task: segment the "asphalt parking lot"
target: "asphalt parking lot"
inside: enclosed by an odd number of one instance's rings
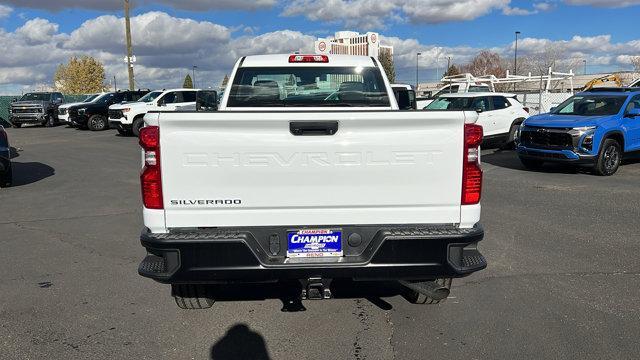
[[[113,131],[95,133],[61,127],[8,129],[10,140],[15,148],[15,186],[0,191],[0,359],[478,359],[637,359],[640,352],[640,190],[640,162],[633,161],[623,166],[616,176],[605,178],[570,169],[550,167],[543,172],[525,172],[512,151],[483,151],[485,173],[483,215],[486,237],[480,248],[489,261],[489,269],[454,283],[450,299],[438,306],[413,306],[400,296],[306,302],[294,312],[277,299],[216,303],[210,311],[179,311],[169,294],[169,287],[138,276],[137,265],[145,254],[137,239],[142,226],[138,177],[140,158],[136,139],[116,136]]]

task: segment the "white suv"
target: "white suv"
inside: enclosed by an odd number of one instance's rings
[[[424,108],[424,110],[475,111],[479,113],[477,124],[482,126],[484,130],[484,137],[483,144],[506,146],[513,144],[514,138],[519,125],[529,117],[529,110],[522,105],[517,99],[515,94],[486,92],[484,93],[462,93],[442,95]]]
[[[175,111],[185,107],[195,106],[197,89],[175,89],[152,91],[135,103],[116,104],[109,107],[109,123],[112,128],[116,128],[121,135],[127,135],[132,134],[138,137],[140,129],[144,124],[144,116],[150,111]]]

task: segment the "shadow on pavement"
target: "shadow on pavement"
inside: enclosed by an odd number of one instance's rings
[[[271,359],[268,352],[264,338],[258,333],[253,331],[245,324],[236,324],[217,342],[211,348],[210,360],[238,360],[242,359],[263,360],[267,360]]]
[[[282,303],[282,312],[302,312],[307,310],[300,298],[302,288],[298,281],[290,282],[259,284],[231,284],[218,287],[214,286],[211,290],[214,295],[216,302],[237,301],[260,301],[268,299],[279,299]],[[331,285],[332,296],[336,299],[366,299],[382,310],[390,310],[394,307],[381,297],[392,297],[404,294],[405,290],[398,282],[359,282],[336,279]]]
[[[28,162],[24,163],[18,162],[12,162],[13,182],[12,187],[27,185],[40,181],[55,174],[54,168],[38,162]]]
[[[550,173],[573,174],[583,173],[587,174],[591,173],[589,167],[582,167],[569,164],[545,163],[541,169],[537,170],[533,170],[525,168],[520,161],[515,151],[511,150],[498,150],[492,153],[482,155],[482,162],[490,164],[499,167],[530,172]]]

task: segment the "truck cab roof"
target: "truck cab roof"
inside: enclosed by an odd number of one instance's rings
[[[470,98],[481,97],[492,96],[515,97],[516,95],[517,94],[509,93],[487,92],[468,92],[464,93],[450,93],[440,95],[440,97],[445,97],[466,98]]]
[[[359,66],[366,67],[375,67],[376,65],[372,58],[367,56],[343,55],[325,55],[303,54],[272,54],[268,55],[257,55],[247,56],[241,59],[239,67],[279,67],[283,66],[310,67],[324,66],[333,67],[345,67],[343,66],[355,67]],[[316,61],[290,61],[291,56],[312,57],[323,57],[327,59],[325,62]]]
[[[640,87],[627,87],[625,88],[595,88],[576,94],[579,95],[595,95],[593,94],[602,95],[622,95],[620,94],[629,95],[636,95],[640,94]]]

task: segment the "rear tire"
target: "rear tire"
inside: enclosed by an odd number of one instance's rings
[[[606,139],[603,143],[594,169],[596,174],[600,176],[610,176],[615,174],[618,170],[621,163],[622,157],[622,152],[620,144],[616,140],[612,139]]]
[[[191,310],[208,309],[214,304],[215,300],[207,295],[209,295],[208,288],[202,285],[180,284],[172,284],[172,294],[178,307],[182,309]]]
[[[47,127],[54,127],[55,125],[55,119],[53,115],[52,114],[48,114],[46,119],[43,125]]]
[[[93,115],[88,119],[87,124],[88,128],[92,131],[101,131],[105,130],[108,126],[108,122],[106,118],[104,116],[100,115]]]
[[[515,124],[513,125],[512,125],[507,138],[506,142],[502,145],[501,149],[506,150],[510,150],[515,148],[515,136],[520,124]]]
[[[144,119],[143,117],[139,117],[135,119],[134,120],[132,126],[132,132],[134,136],[139,137],[140,131],[140,130],[144,125]]]
[[[415,291],[407,288],[405,296],[406,300],[413,304],[426,305],[434,305],[442,302],[447,299],[437,300],[421,293]],[[450,289],[452,284],[452,278],[442,278],[440,279],[436,279],[435,283],[448,289]]]
[[[524,167],[529,170],[537,170],[541,169],[544,163],[544,161],[531,159],[520,158],[520,160]]]

